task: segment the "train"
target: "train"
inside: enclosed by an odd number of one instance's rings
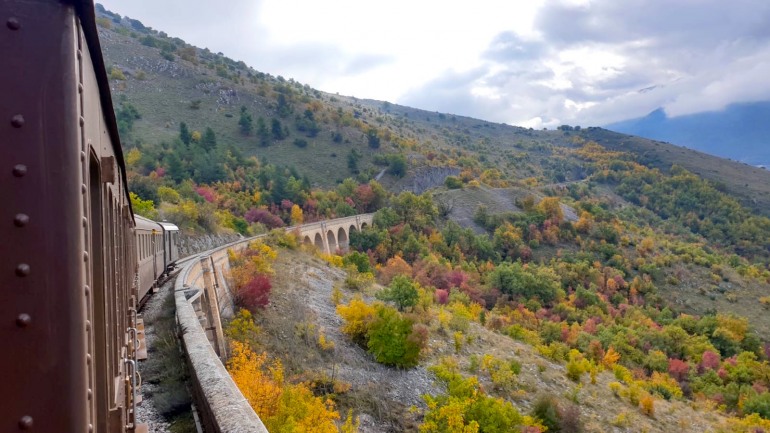
[[[0,431],[71,432],[110,433],[147,431],[147,427],[136,420],[139,380],[136,361],[140,346],[141,328],[137,309],[179,259],[179,229],[172,224],[152,221],[132,213],[124,160],[96,23],[92,0],[4,0],[0,2],[0,58],[4,59],[0,74],[0,192],[0,261],[3,265],[0,274],[0,338],[6,349],[0,360]]]

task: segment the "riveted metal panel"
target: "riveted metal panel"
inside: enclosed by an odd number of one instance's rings
[[[0,359],[3,402],[0,406],[0,431],[88,432],[88,411],[83,263],[85,249],[82,234],[82,203],[85,190],[81,173],[77,59],[78,53],[75,8],[59,2],[31,1],[0,1],[0,54],[5,61],[0,73],[0,169],[0,237],[0,337],[6,353]]]

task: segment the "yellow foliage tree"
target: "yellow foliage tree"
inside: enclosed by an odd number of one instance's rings
[[[342,328],[343,333],[349,336],[355,341],[359,343],[363,342],[366,336],[368,329],[368,325],[376,314],[376,310],[374,306],[365,303],[360,297],[356,297],[347,305],[343,304],[337,305],[337,313],[346,321]]]
[[[611,368],[620,360],[620,355],[613,347],[609,347],[602,360],[602,364],[606,367]]]
[[[283,390],[277,412],[273,416],[265,418],[265,425],[270,432],[283,433],[337,433],[338,429],[335,423],[340,417],[338,412],[334,410],[334,404],[331,400],[327,400],[314,396],[308,387],[302,383],[298,385],[289,385]]]
[[[202,135],[199,131],[193,131],[191,135],[191,140],[194,142],[200,142]]]
[[[304,217],[302,209],[297,204],[293,204],[291,208],[291,221],[292,225],[299,225],[303,223],[304,221]]]
[[[130,167],[134,167],[138,163],[142,156],[141,152],[138,148],[134,148],[127,152],[125,160],[126,164]]]
[[[549,219],[554,219],[558,221],[562,221],[564,217],[563,214],[558,197],[545,197],[537,204],[537,209],[545,215]]]
[[[284,378],[282,366],[279,361],[267,366],[267,354],[258,355],[241,342],[233,341],[231,344],[232,356],[227,364],[227,368],[234,381],[256,413],[263,419],[267,419],[278,413],[279,403],[282,393],[282,386]]]

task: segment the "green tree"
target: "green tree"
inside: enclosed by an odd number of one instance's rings
[[[404,317],[397,311],[390,307],[379,305],[376,309],[376,314],[367,331],[368,340],[367,345],[369,352],[375,357],[376,361],[384,364],[407,368],[417,365],[421,346],[420,340],[413,335],[412,320]]]
[[[394,277],[389,286],[377,293],[376,297],[381,300],[388,301],[395,303],[399,311],[403,311],[406,307],[412,307],[416,304],[419,297],[416,284],[408,277],[403,275],[399,275]]]
[[[542,301],[548,303],[564,297],[564,292],[561,288],[560,279],[553,269],[545,266],[529,265],[525,267],[519,262],[514,263],[501,263],[488,275],[488,284],[492,287],[499,289],[502,293],[522,297],[526,299],[537,297]]]
[[[240,118],[238,123],[240,128],[241,133],[247,136],[251,134],[253,130],[253,119],[251,115],[247,111],[246,107],[242,105],[240,113]]]
[[[133,192],[130,192],[130,198],[132,209],[134,213],[145,217],[150,219],[157,220],[158,218],[158,213],[154,206],[154,202],[151,200],[142,200],[138,195]]]
[[[216,135],[213,130],[209,127],[207,127],[204,133],[200,143],[204,150],[208,152],[214,149],[217,144],[216,139]]]
[[[271,132],[273,140],[281,140],[286,138],[283,127],[279,119],[273,118],[271,121]]]
[[[257,121],[257,129],[256,133],[258,140],[260,146],[265,147],[269,146],[270,142],[270,132],[267,127],[264,118],[259,117]]]
[[[187,145],[189,145],[191,140],[191,134],[186,124],[187,123],[181,122],[180,125],[180,132],[179,137],[182,142]]]

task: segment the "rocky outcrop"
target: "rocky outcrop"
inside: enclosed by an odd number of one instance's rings
[[[420,167],[405,177],[394,184],[391,190],[396,192],[405,191],[410,191],[416,194],[420,194],[432,188],[435,188],[443,185],[446,177],[459,175],[460,169],[456,167]]]
[[[180,235],[179,256],[184,257],[212,249],[235,241],[242,238],[241,235],[234,233],[223,233],[199,235],[187,235],[183,233]]]

